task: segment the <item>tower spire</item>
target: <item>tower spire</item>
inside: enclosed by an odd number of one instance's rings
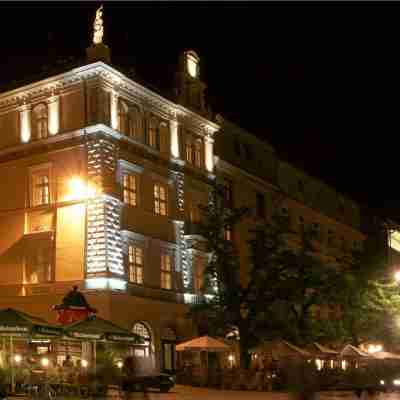
[[[87,57],[87,62],[91,63],[99,61],[110,63],[111,59],[110,54],[110,49],[103,42],[104,31],[103,20],[103,4],[97,10],[95,16],[93,27],[93,37],[91,46],[86,49]]]

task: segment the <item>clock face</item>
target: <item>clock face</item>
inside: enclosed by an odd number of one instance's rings
[[[194,78],[196,78],[198,75],[198,63],[196,59],[190,54],[188,54],[187,57],[187,70],[190,76]]]

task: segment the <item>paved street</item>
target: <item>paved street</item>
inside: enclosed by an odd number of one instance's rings
[[[243,391],[221,390],[176,385],[173,390],[169,393],[164,394],[156,392],[150,392],[150,400],[228,400],[259,400],[268,398],[268,400],[287,400],[287,394],[261,392]]]

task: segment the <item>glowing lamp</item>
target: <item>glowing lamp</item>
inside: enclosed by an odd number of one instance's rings
[[[22,356],[18,354],[17,353],[14,357],[14,361],[18,364],[22,361]]]
[[[123,362],[121,361],[119,361],[116,363],[117,367],[121,369],[123,366]]]
[[[187,61],[186,59],[187,65],[187,70],[189,74],[192,78],[196,78],[198,75],[198,61],[191,53],[187,54]]]
[[[49,359],[45,357],[41,359],[41,365],[44,367],[48,367],[49,365]]]
[[[380,384],[383,385],[385,384],[385,381],[384,380],[380,380]]]
[[[82,178],[77,177],[73,177],[68,183],[68,193],[65,200],[82,200],[91,197],[95,196],[96,192],[95,188],[91,185],[86,183]]]
[[[88,361],[84,359],[82,359],[81,364],[81,365],[83,368],[87,368],[88,366]]]
[[[395,281],[399,283],[400,283],[400,270],[399,270],[395,272],[394,277]]]
[[[396,386],[400,386],[400,379],[395,379],[393,382],[394,385]]]

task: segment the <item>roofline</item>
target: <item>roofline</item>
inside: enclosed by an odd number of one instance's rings
[[[62,73],[20,87],[6,92],[0,93],[0,107],[2,107],[25,100],[37,91],[47,90],[50,92],[61,88],[68,84],[84,79],[92,75],[103,74],[111,79],[115,85],[121,88],[134,89],[151,100],[159,103],[168,108],[169,113],[176,116],[181,115],[195,120],[206,129],[207,133],[212,134],[220,129],[219,125],[190,110],[179,104],[175,103],[134,81],[113,67],[100,61],[93,63],[84,65]]]

